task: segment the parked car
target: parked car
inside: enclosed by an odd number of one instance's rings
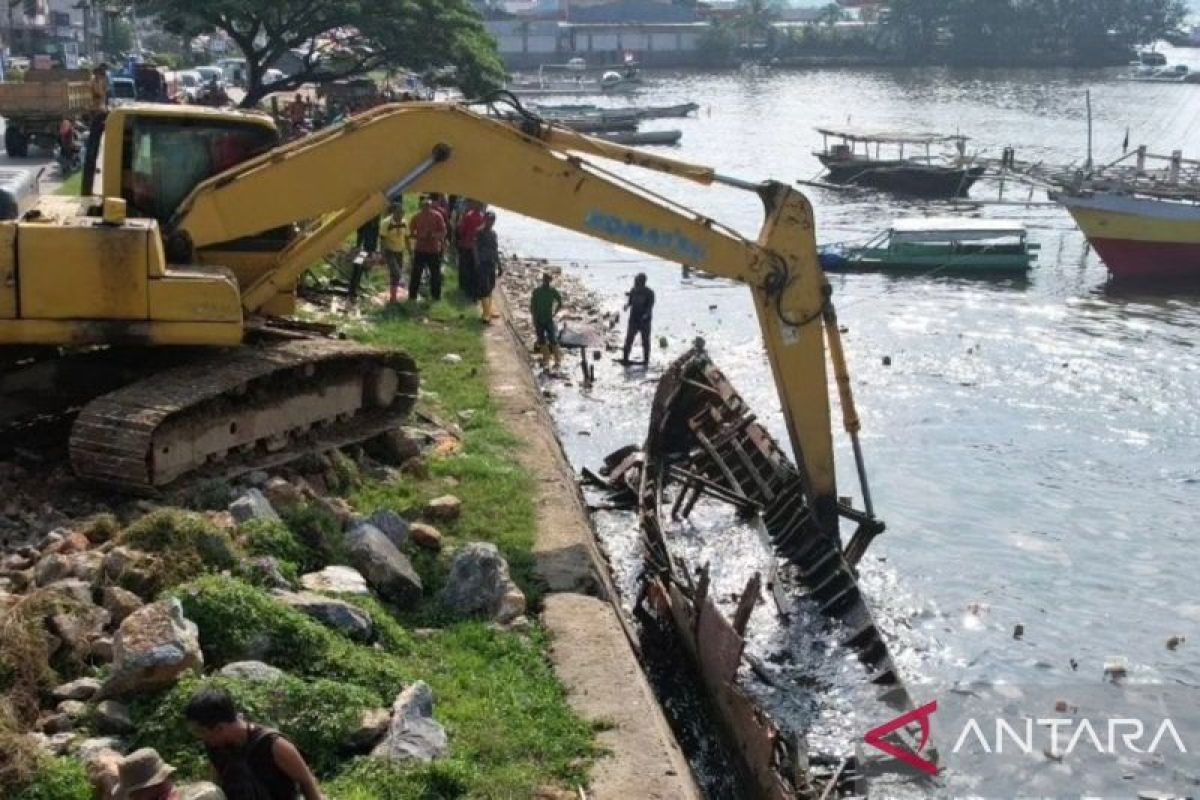
[[[109,95],[110,99],[116,102],[128,102],[137,100],[136,84],[133,78],[125,77],[113,77],[109,79]]]
[[[202,86],[203,82],[200,73],[194,70],[183,70],[176,73],[175,77],[177,94],[180,101],[189,103],[195,100],[197,92]]]
[[[218,86],[224,87],[226,83],[223,70],[219,66],[210,65],[206,66],[200,66],[193,68],[193,71],[199,74],[201,81],[204,85],[209,85],[215,80]]]

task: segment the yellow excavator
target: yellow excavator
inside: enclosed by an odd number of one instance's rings
[[[416,402],[417,368],[409,357],[331,338],[326,331],[294,321],[296,285],[303,273],[400,194],[433,191],[461,195],[750,285],[793,448],[821,527],[836,531],[838,513],[826,362],[828,346],[870,513],[857,436],[858,427],[827,282],[817,260],[812,209],[803,195],[781,182],[749,183],[697,166],[586,137],[526,114],[515,125],[453,104],[410,103],[378,107],[327,130],[281,146],[273,122],[262,114],[182,106],[130,105],[111,111],[102,145],[98,197],[46,197],[18,219],[0,222],[0,354],[7,352],[0,422],[49,407],[49,400],[26,400],[41,390],[79,408],[70,437],[70,459],[80,476],[125,489],[147,491],[210,472],[225,475],[282,462],[308,450],[361,440],[394,425]],[[765,223],[757,242],[604,170],[588,157],[655,171],[704,185],[718,183],[757,194],[765,207]]]

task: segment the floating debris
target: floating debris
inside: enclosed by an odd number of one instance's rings
[[[1128,661],[1123,657],[1112,657],[1105,662],[1104,669],[1104,675],[1111,680],[1117,680],[1126,677],[1128,673]]]

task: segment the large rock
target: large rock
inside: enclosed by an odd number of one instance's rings
[[[89,753],[88,757],[82,757],[88,779],[93,789],[93,796],[97,798],[112,798],[114,789],[119,781],[119,770],[125,756],[113,749],[101,748]]]
[[[65,755],[69,750],[72,743],[77,737],[75,733],[69,731],[50,735],[38,732],[31,732],[24,734],[25,738],[32,743],[48,756],[55,757]]]
[[[409,536],[410,524],[396,512],[388,509],[378,509],[366,520],[385,534],[396,548],[403,548]]]
[[[366,448],[368,453],[382,462],[395,466],[399,466],[409,459],[419,455],[421,451],[421,445],[419,441],[407,435],[403,430],[388,430],[368,442]]]
[[[196,625],[185,618],[179,601],[172,598],[148,605],[130,614],[121,624],[114,639],[114,670],[98,694],[102,699],[171,686],[186,671],[202,669],[203,663]]]
[[[346,532],[346,542],[351,562],[365,577],[369,586],[383,598],[402,607],[414,605],[420,600],[423,590],[421,579],[406,556],[376,527],[368,523],[359,523]]]
[[[84,721],[89,709],[87,704],[81,701],[75,700],[63,700],[56,707],[56,712],[60,714],[64,714],[69,717],[73,724],[77,725]]]
[[[370,594],[366,580],[361,573],[351,567],[341,566],[329,566],[318,572],[305,574],[301,577],[300,582],[304,589],[313,591],[366,596]]]
[[[107,611],[94,605],[72,604],[61,611],[50,616],[47,627],[60,641],[70,657],[80,661],[88,660],[93,654],[93,642],[103,636],[110,617]]]
[[[270,682],[285,677],[285,671],[260,661],[241,661],[230,663],[221,668],[218,674],[225,677],[255,682]]]
[[[393,704],[391,724],[383,740],[371,752],[372,757],[395,761],[417,761],[428,762],[446,755],[449,749],[446,733],[442,725],[433,719],[433,695],[426,682],[418,681],[401,692]]]
[[[100,575],[105,555],[97,549],[74,553],[66,556],[71,576],[91,584],[96,582]]]
[[[145,600],[152,598],[158,589],[158,563],[154,556],[132,548],[119,546],[109,551],[106,555],[102,567],[101,574],[106,581],[129,589]]]
[[[422,548],[436,552],[441,550],[443,545],[443,535],[436,527],[423,523],[411,523],[409,530],[410,537],[413,543]]]
[[[131,614],[143,606],[143,601],[135,593],[117,586],[107,586],[101,592],[101,602],[103,606],[110,614],[114,623],[119,624]]]
[[[35,584],[39,586],[44,586],[71,576],[71,565],[69,559],[64,555],[53,552],[40,559],[35,566],[33,575]]]
[[[391,710],[386,708],[364,709],[361,714],[359,724],[348,736],[344,745],[346,750],[351,753],[367,753],[375,747],[389,730],[392,716]]]
[[[429,500],[425,508],[425,514],[427,518],[437,521],[452,521],[460,517],[462,503],[460,499],[452,495],[446,495]]]
[[[501,623],[508,623],[525,613],[525,597],[510,577],[508,564],[493,543],[476,542],[469,544],[455,554],[445,586],[440,596],[444,606],[453,613],[462,617],[483,616]]]
[[[67,555],[84,552],[89,549],[91,543],[83,533],[79,531],[61,530],[59,532],[62,537],[59,541],[50,548],[52,551],[63,555]]]
[[[273,594],[284,603],[351,638],[363,641],[369,641],[374,631],[372,619],[368,613],[344,601],[311,592],[293,592],[277,590]]]
[[[268,480],[263,487],[264,495],[274,509],[288,511],[304,504],[305,498],[301,489],[288,481],[280,477],[273,477]]]
[[[55,594],[69,606],[93,606],[93,600],[92,587],[87,581],[76,578],[68,578],[55,581],[43,587],[47,592]]]
[[[121,738],[108,736],[109,737],[96,737],[83,740],[77,746],[75,750],[75,756],[86,764],[104,751],[112,751],[122,755],[128,752],[129,747],[127,742]]]
[[[87,701],[93,698],[101,688],[101,682],[95,678],[85,677],[58,686],[51,690],[51,697],[57,701],[69,700],[82,701]]]
[[[238,524],[244,524],[253,520],[272,521],[281,521],[280,517],[262,491],[256,488],[251,488],[235,500],[229,505],[228,510]]]
[[[119,735],[132,733],[134,729],[129,710],[125,705],[113,700],[103,700],[96,706],[96,726],[99,733],[106,734]]]
[[[90,654],[93,660],[104,663],[108,663],[112,661],[114,656],[114,646],[113,648],[114,637],[108,634],[104,634],[93,638],[89,641]]]
[[[74,720],[68,713],[57,711],[56,712],[45,714],[38,719],[36,726],[39,731],[49,736],[57,734],[68,733],[74,730]]]

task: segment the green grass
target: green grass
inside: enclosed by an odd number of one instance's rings
[[[84,766],[77,761],[65,758],[47,758],[40,763],[37,775],[32,782],[16,795],[15,800],[91,800],[93,793]]]
[[[61,186],[58,190],[56,194],[68,196],[79,196],[81,191],[82,172],[76,172],[69,177]]]
[[[360,645],[287,607],[262,590],[226,576],[209,575],[177,589],[187,617],[197,624],[207,669],[247,657],[255,647],[263,659],[291,674],[266,688],[221,681],[236,694],[254,718],[293,736],[322,779],[330,782],[325,792],[331,800],[355,800],[360,797],[442,797],[525,798],[543,785],[582,783],[595,752],[592,729],[573,714],[546,657],[547,635],[536,629],[526,636],[495,629],[482,622],[457,622],[424,637],[414,637],[381,602],[367,598],[349,598],[373,616],[377,641]],[[339,746],[361,709],[389,705],[403,687],[420,678],[434,690],[436,719],[446,727],[451,747],[450,758],[431,767],[387,768],[345,762]],[[153,746],[188,776],[200,776],[203,764],[201,751],[179,723],[187,695],[197,687],[195,682],[139,699],[132,708],[139,746]],[[379,787],[391,780],[398,784],[385,792]]]
[[[535,605],[542,589],[534,575],[532,550],[536,533],[536,516],[532,498],[535,485],[513,455],[522,443],[505,428],[490,397],[482,328],[474,306],[458,299],[453,268],[449,267],[442,301],[436,303],[398,304],[385,308],[360,335],[364,341],[409,352],[420,366],[423,399],[418,408],[443,421],[458,424],[465,435],[461,454],[431,461],[429,479],[390,484],[368,483],[351,493],[352,503],[361,509],[390,508],[407,517],[415,516],[429,499],[451,492],[463,501],[461,518],[438,526],[452,544],[481,540],[495,542],[509,561],[514,577]],[[447,352],[461,356],[461,363],[449,363],[441,359]],[[438,575],[417,564],[423,575],[436,583]],[[459,416],[469,411],[469,419]]]
[[[269,642],[267,660],[313,686],[320,680],[333,680],[350,691],[362,690],[386,706],[402,685],[421,678],[430,684],[435,697],[435,717],[446,727],[451,747],[450,758],[430,765],[393,766],[362,759],[329,768],[337,761],[319,753],[325,792],[331,800],[404,800],[420,798],[528,798],[545,785],[569,787],[583,783],[596,753],[593,729],[572,712],[547,657],[548,636],[536,626],[527,636],[494,629],[484,623],[448,620],[432,599],[444,580],[450,556],[409,549],[426,585],[427,599],[419,611],[396,614],[372,598],[348,598],[372,615],[377,639],[372,645],[353,642],[282,606],[264,592],[227,576],[203,576],[181,591],[187,616],[198,623],[208,668],[242,657],[249,646]],[[451,266],[442,302],[394,305],[376,314],[357,334],[364,341],[406,350],[422,368],[422,411],[463,428],[462,452],[429,460],[430,477],[383,484],[366,478],[345,482],[345,494],[360,514],[387,507],[413,520],[429,498],[452,492],[464,501],[461,518],[439,525],[450,545],[476,540],[495,541],[509,561],[515,577],[535,603],[539,590],[532,571],[536,521],[532,480],[514,458],[521,443],[505,428],[490,397],[481,323],[473,306],[458,299]],[[276,529],[248,531],[246,548],[308,563],[341,562],[326,521],[303,509],[284,516],[293,538]],[[289,729],[287,714],[267,707],[267,722]],[[414,637],[409,630],[416,625],[436,628],[430,635]],[[441,360],[446,353],[457,353],[463,361],[452,364]]]

